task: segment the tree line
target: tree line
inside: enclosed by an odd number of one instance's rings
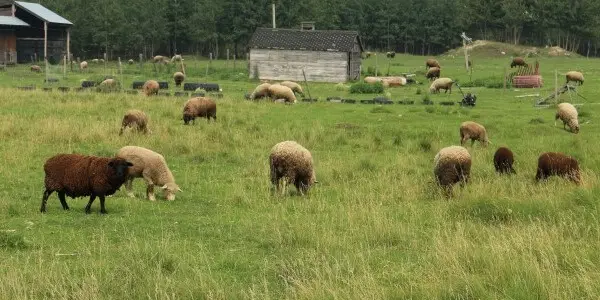
[[[461,31],[474,39],[483,39],[538,46],[560,46],[569,51],[596,56],[600,40],[600,0],[403,0],[205,0],[97,0],[92,3],[78,0],[40,0],[42,4],[73,22],[72,35],[72,50],[78,57],[99,57],[105,52],[112,56],[137,57],[139,53],[144,53],[146,57],[157,54],[194,53],[206,56],[211,52],[215,56],[224,57],[227,49],[238,57],[244,57],[252,34],[257,27],[272,27],[271,4],[276,3],[276,23],[278,28],[299,28],[301,21],[314,21],[317,29],[359,30],[364,48],[375,51],[392,51],[424,55],[435,55],[461,45]]]

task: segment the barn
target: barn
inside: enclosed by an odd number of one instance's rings
[[[38,3],[8,0],[0,0],[0,62],[3,64],[10,64],[31,62],[32,58],[39,58],[41,61],[46,56],[50,62],[59,62],[64,55],[70,55],[70,28],[73,24],[69,21]]]
[[[358,32],[354,31],[341,31],[293,29],[258,28],[254,33],[249,44],[249,72],[250,78],[256,78],[268,80],[288,80],[299,81],[304,80],[302,70],[304,69],[308,81],[323,82],[344,82],[350,80],[356,80],[360,79],[361,55],[363,49]]]

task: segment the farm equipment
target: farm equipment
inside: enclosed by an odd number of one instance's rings
[[[476,95],[472,95],[471,93],[468,93],[465,95],[460,86],[458,82],[455,82],[456,85],[463,96],[463,98],[461,102],[459,102],[461,106],[470,106],[474,107],[477,99]]]
[[[571,92],[573,92],[578,96],[584,99],[584,100],[588,100],[587,99],[579,94],[578,93],[575,86],[569,85],[570,84],[565,84],[564,86],[557,90],[557,92],[553,93],[547,97],[542,99],[540,99],[536,102],[536,106],[541,106],[548,105],[550,100],[554,99],[558,96],[565,93],[569,92],[569,96],[571,97]]]

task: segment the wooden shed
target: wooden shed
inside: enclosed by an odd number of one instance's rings
[[[249,44],[249,77],[270,80],[284,80],[303,81],[302,69],[305,69],[307,81],[326,82],[344,82],[350,80],[356,80],[360,79],[361,55],[363,49],[358,32],[354,31],[338,31],[287,29],[259,28],[254,32]]]

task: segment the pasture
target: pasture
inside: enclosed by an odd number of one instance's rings
[[[10,87],[32,84],[43,87],[43,75],[30,73],[25,65],[0,73],[0,158],[0,294],[2,299],[484,299],[596,299],[600,293],[600,183],[598,178],[600,137],[600,60],[563,57],[539,57],[544,84],[541,97],[553,91],[554,71],[583,70],[587,80],[578,90],[587,100],[574,96],[572,103],[579,103],[581,131],[576,135],[554,126],[555,108],[534,108],[534,97],[515,98],[538,90],[462,88],[478,95],[476,107],[440,106],[439,101],[462,99],[457,87],[450,95],[431,95],[434,105],[419,104],[428,91],[428,83],[389,89],[393,100],[414,99],[415,105],[381,105],[329,103],[323,100],[330,95],[367,100],[375,95],[352,95],[336,90],[334,84],[310,84],[310,92],[320,102],[285,105],[244,100],[244,93],[251,91],[258,83],[236,74],[245,72],[244,62],[237,61],[239,70],[225,71],[225,61],[214,62],[215,72],[205,76],[206,61],[189,60],[187,81],[219,82],[225,96],[218,103],[216,124],[197,119],[194,126],[184,126],[180,115],[186,98],[141,96],[118,93],[19,91]],[[106,201],[108,215],[100,215],[97,200],[90,215],[83,213],[88,198],[66,199],[72,210],[63,212],[55,193],[49,198],[47,214],[38,212],[43,190],[43,162],[55,153],[76,153],[111,156],[126,144],[147,147],[164,155],[182,191],[171,203],[158,194],[156,203],[144,199],[145,186],[140,178],[134,181],[135,199],[126,197],[124,187]],[[469,119],[485,125],[493,144],[486,148],[477,143],[466,146],[473,158],[471,182],[464,189],[455,188],[453,199],[444,198],[433,178],[433,159],[439,148],[459,144],[459,124]],[[268,155],[272,145],[285,140],[296,140],[313,153],[318,182],[305,198],[293,192],[284,197],[270,195]],[[536,185],[534,178],[539,154],[548,151],[563,152],[580,160],[584,185],[580,187],[558,177]],[[118,134],[123,114],[129,108],[143,109],[149,116],[152,135]],[[474,58],[473,80],[501,76],[511,60],[507,58]],[[495,173],[491,157],[498,146],[509,146],[515,154],[516,176],[500,176]],[[398,55],[390,63],[391,73],[424,71],[425,57]],[[443,76],[469,81],[462,58],[439,57]],[[154,74],[149,65],[141,73],[124,68],[123,86],[130,87],[133,80],[157,79],[170,80],[172,73]],[[71,73],[55,85],[78,86],[79,80],[112,72],[90,64],[90,74]],[[367,59],[362,68],[374,65],[375,58]]]

